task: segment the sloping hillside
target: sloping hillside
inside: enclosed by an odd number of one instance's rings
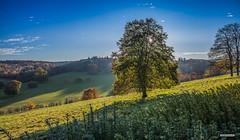
[[[136,93],[120,96],[114,96],[106,97],[98,99],[86,101],[82,101],[70,104],[36,110],[29,111],[24,113],[12,115],[0,116],[0,126],[5,129],[11,132],[12,136],[16,137],[22,135],[25,131],[29,132],[29,133],[47,129],[47,126],[45,122],[48,118],[52,122],[60,121],[60,124],[66,123],[66,114],[73,116],[78,119],[82,119],[82,112],[90,112],[89,105],[90,103],[94,110],[102,108],[104,103],[107,106],[113,104],[114,102],[125,101],[132,101],[136,100],[141,99],[141,95]],[[148,100],[160,95],[171,95],[184,93],[188,92],[199,91],[204,91],[215,87],[224,86],[227,84],[240,83],[240,77],[231,77],[227,75],[222,76],[187,82],[182,83],[179,85],[170,89],[160,89],[149,92],[148,95],[149,95]],[[1,138],[6,138],[6,135],[1,134]]]
[[[22,87],[19,94],[13,97],[9,97],[4,94],[4,90],[0,88],[0,110],[6,110],[10,107],[20,107],[25,105],[30,101],[32,101],[36,103],[36,104],[40,104],[47,105],[52,102],[57,103],[60,101],[64,101],[66,97],[81,97],[83,93],[83,90],[88,88],[90,87],[94,87],[98,90],[100,95],[98,96],[102,97],[107,96],[111,90],[112,86],[113,83],[115,79],[112,73],[105,73],[103,72],[96,75],[90,75],[86,73],[82,72],[71,72],[69,73],[65,73],[50,77],[48,81],[47,82],[42,84],[38,84],[38,88],[28,88],[27,83],[23,83]],[[83,80],[77,84],[74,80],[79,77]]]

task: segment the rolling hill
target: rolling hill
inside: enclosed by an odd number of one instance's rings
[[[90,111],[89,104],[91,104],[94,110],[101,109],[104,105],[108,106],[113,104],[114,102],[127,101],[133,101],[141,99],[141,94],[136,93],[120,96],[113,96],[96,99],[92,100],[84,101],[53,107],[38,109],[18,114],[10,115],[0,116],[0,126],[5,129],[12,134],[13,137],[17,137],[24,134],[26,130],[28,133],[41,131],[48,129],[48,128],[45,122],[47,119],[53,122],[59,121],[61,125],[62,124],[66,123],[66,114],[73,116],[77,119],[82,119],[83,117],[82,112],[86,112],[86,113]],[[212,90],[222,86],[224,87],[228,84],[240,84],[240,77],[230,77],[229,75],[220,76],[216,77],[199,80],[192,81],[188,82],[184,82],[177,86],[173,87],[170,89],[158,89],[148,92],[148,96],[147,100],[151,100],[158,96],[165,95],[179,95],[183,93],[189,93],[198,91],[199,92],[208,93],[204,92],[210,89]],[[1,134],[1,139],[5,139],[7,135]],[[161,97],[157,100],[161,101]],[[147,107],[148,101],[146,105]],[[69,119],[72,120],[72,118]]]
[[[90,75],[84,72],[70,72],[68,73],[60,74],[50,77],[48,81],[47,82],[42,84],[38,84],[38,88],[28,88],[27,83],[23,83],[22,87],[20,91],[20,94],[13,97],[9,97],[4,94],[4,90],[0,88],[0,110],[6,110],[10,107],[20,107],[25,105],[30,101],[32,101],[36,103],[36,104],[40,104],[47,105],[52,102],[56,103],[60,101],[64,101],[66,97],[81,97],[83,93],[83,90],[88,88],[91,87],[95,87],[99,92],[99,96],[102,97],[109,95],[110,90],[111,92],[112,85],[115,79],[112,73],[105,73],[103,72],[96,75]],[[73,80],[78,77],[80,77],[83,81],[79,83],[77,83]],[[7,82],[7,79],[3,81]],[[86,80],[89,78],[91,80]],[[65,81],[63,80],[67,80],[67,82]]]

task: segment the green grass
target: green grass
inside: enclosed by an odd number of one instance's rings
[[[48,81],[47,82],[42,84],[38,84],[38,88],[33,88],[31,89],[27,87],[27,83],[23,83],[21,90],[19,95],[12,97],[6,96],[3,91],[3,89],[0,90],[0,110],[7,110],[10,106],[13,107],[20,107],[26,105],[29,101],[33,101],[37,104],[42,104],[47,105],[51,102],[55,102],[64,101],[65,98],[74,96],[77,97],[81,97],[83,93],[83,90],[88,88],[91,87],[95,87],[99,92],[99,96],[102,97],[107,96],[111,90],[112,86],[113,83],[115,79],[113,74],[109,73],[101,73],[97,75],[88,75],[87,73],[71,72],[69,73],[61,74],[54,76],[50,77]],[[83,81],[79,83],[75,83],[74,80],[76,77],[80,77],[84,80]],[[68,79],[68,83],[64,83],[64,79]],[[89,81],[85,80],[89,77],[91,80]],[[7,83],[7,81],[1,79],[0,81],[5,81],[3,82]]]
[[[47,128],[45,121],[49,118],[52,122],[56,121],[60,121],[60,124],[66,123],[65,117],[67,113],[72,116],[76,117],[78,119],[82,119],[82,112],[89,112],[89,104],[92,104],[94,110],[102,108],[104,103],[108,106],[116,102],[129,100],[132,101],[139,99],[141,99],[141,94],[133,93],[128,95],[118,96],[113,96],[96,99],[92,100],[76,102],[76,103],[69,104],[53,107],[34,110],[14,115],[10,115],[0,116],[0,126],[5,129],[9,131],[14,137],[20,136],[20,135],[24,134],[24,131],[28,131],[29,133],[39,131],[46,130]],[[240,83],[240,77],[234,76],[232,79],[229,75],[220,76],[216,77],[193,81],[181,83],[181,84],[170,89],[159,89],[148,92],[148,99],[154,98],[159,95],[168,94],[178,94],[195,91],[204,91],[211,88],[217,87],[223,85],[234,83]],[[7,136],[2,134],[0,138],[4,139]]]

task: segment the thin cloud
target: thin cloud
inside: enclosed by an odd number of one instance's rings
[[[233,16],[233,14],[232,13],[228,13],[227,17],[232,18]]]
[[[0,55],[22,55],[20,54],[34,49],[34,47],[26,46],[22,47],[18,47],[12,48],[1,48],[0,51]]]
[[[136,4],[139,6],[146,6],[152,9],[156,8],[157,7],[152,4],[154,3],[144,3],[142,4]]]
[[[21,37],[23,38],[12,38],[5,40],[1,41],[4,42],[16,42],[21,41],[25,38]]]
[[[166,22],[164,21],[166,20],[161,20],[162,23]]]
[[[18,54],[22,51],[15,49],[17,48],[1,48],[0,51],[0,55],[20,55]]]

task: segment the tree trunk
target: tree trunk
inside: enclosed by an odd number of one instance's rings
[[[237,74],[239,77],[239,60],[236,62],[237,66]]]
[[[145,86],[143,89],[143,93],[142,98],[146,98],[147,97],[146,88]]]
[[[237,74],[239,77],[239,48],[237,46],[237,55],[236,64],[237,66],[236,65],[237,70]]]
[[[233,66],[232,61],[230,64],[231,76],[233,76]]]

